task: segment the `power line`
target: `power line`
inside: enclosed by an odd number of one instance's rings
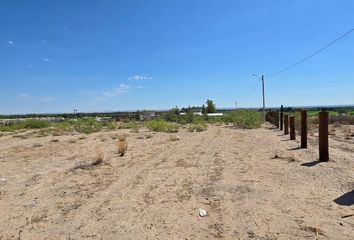
[[[279,71],[266,75],[268,77],[274,76],[286,71],[304,62],[312,57],[316,55],[330,46],[334,44],[354,31],[354,28],[350,30],[343,34],[339,37],[333,41],[324,46],[315,52],[311,54],[297,62]]]

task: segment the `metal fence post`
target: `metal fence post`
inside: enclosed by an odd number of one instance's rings
[[[282,132],[283,128],[283,105],[281,105],[280,120],[280,129]]]
[[[285,135],[289,134],[289,120],[288,115],[285,114],[284,117],[284,133]]]
[[[319,113],[319,161],[321,162],[325,162],[329,161],[329,152],[328,133],[328,112],[327,112],[323,110]]]
[[[296,117],[292,116],[290,118],[290,140],[294,140],[296,139],[295,128],[295,118]]]
[[[301,148],[307,148],[307,112],[306,110],[302,110],[301,113]]]

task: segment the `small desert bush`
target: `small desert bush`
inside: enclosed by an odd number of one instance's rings
[[[188,126],[188,131],[193,132],[201,132],[207,130],[207,124],[192,124]]]
[[[225,114],[222,119],[226,124],[231,123],[236,127],[248,129],[259,128],[263,122],[263,118],[261,113],[257,111],[249,110],[235,110],[237,111],[230,112]]]
[[[169,138],[170,141],[179,141],[180,139],[180,137],[176,135],[171,135]]]
[[[149,139],[153,137],[151,134],[146,134],[144,135],[146,139]]]
[[[167,122],[164,120],[158,119],[160,120],[153,120],[149,122],[146,124],[147,128],[151,130],[151,131],[160,132],[166,132],[171,133],[178,132],[179,128],[179,125],[175,123],[171,123]]]

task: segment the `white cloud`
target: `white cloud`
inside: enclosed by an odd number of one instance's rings
[[[45,57],[44,59],[43,57],[43,61],[48,62],[52,61],[51,60],[51,59]]]
[[[114,87],[111,91],[104,91],[103,94],[104,96],[109,97],[113,97],[127,93],[131,88],[131,86],[122,83],[118,86]]]
[[[130,76],[129,80],[145,80],[152,79],[152,77],[145,75],[136,75],[131,77]]]
[[[14,42],[12,40],[8,40],[7,43],[10,45],[14,45]]]
[[[31,95],[27,93],[23,93],[19,95],[21,98],[27,98],[31,97]]]

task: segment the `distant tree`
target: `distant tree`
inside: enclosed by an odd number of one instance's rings
[[[205,115],[208,113],[207,110],[207,109],[203,103],[202,107],[201,112],[204,116]]]
[[[189,106],[187,110],[186,117],[187,124],[188,123],[192,123],[194,118],[194,113],[193,109]]]
[[[174,113],[174,114],[178,116],[179,114],[180,116],[180,111],[177,105],[174,109],[173,107],[172,110]]]
[[[135,114],[135,118],[138,122],[140,120],[141,116],[141,114],[139,110],[137,110]]]
[[[178,122],[179,118],[180,112],[179,108],[176,106],[177,107],[173,108],[166,113],[164,118],[168,121],[174,122]]]
[[[213,102],[212,100],[208,99],[206,103],[207,105],[207,113],[215,113],[216,111],[216,106]]]

